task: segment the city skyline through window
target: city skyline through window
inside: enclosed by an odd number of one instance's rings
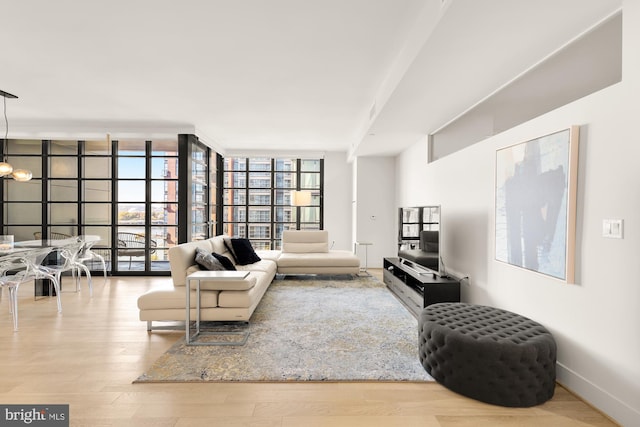
[[[281,249],[282,230],[295,229],[322,229],[323,159],[271,158],[240,158],[230,157],[223,160],[223,233],[233,237],[241,237],[250,239],[255,249]],[[291,206],[292,192],[298,190],[308,190],[313,194],[310,206]]]

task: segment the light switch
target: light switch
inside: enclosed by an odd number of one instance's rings
[[[603,237],[610,238],[614,238],[623,239],[623,219],[603,219],[603,228],[602,233]]]

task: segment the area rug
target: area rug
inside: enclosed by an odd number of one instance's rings
[[[339,278],[286,278],[274,280],[254,313],[248,326],[249,338],[244,346],[187,346],[183,337],[134,382],[182,382],[231,381],[241,382],[310,381],[433,381],[419,363],[417,321],[388,290],[384,284],[372,277]]]

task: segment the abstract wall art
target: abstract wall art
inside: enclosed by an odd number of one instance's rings
[[[575,228],[579,127],[572,126],[566,129],[497,150],[496,159],[495,216],[495,254],[496,260],[556,278],[572,284],[575,278]]]

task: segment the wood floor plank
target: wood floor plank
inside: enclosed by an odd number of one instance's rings
[[[62,293],[63,313],[57,314],[55,299],[46,297],[34,300],[32,286],[23,285],[19,291],[19,332],[13,333],[8,306],[8,295],[4,292],[0,299],[0,400],[3,404],[70,404],[70,426],[142,426],[177,427],[200,426],[316,427],[327,426],[371,427],[380,426],[473,427],[518,425],[527,426],[583,426],[606,427],[616,425],[560,386],[549,403],[532,408],[506,408],[489,405],[457,395],[436,383],[212,383],[132,384],[134,380],[183,335],[180,331],[147,333],[145,322],[138,321],[137,296],[152,288],[171,286],[170,278],[132,277],[94,280],[94,297],[89,297],[84,279],[81,293],[66,292]],[[369,270],[380,276],[382,271]]]

